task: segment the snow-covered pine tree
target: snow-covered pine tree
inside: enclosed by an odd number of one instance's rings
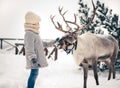
[[[115,37],[118,41],[119,45],[120,48],[120,23],[119,16],[118,14],[115,14],[112,12],[113,10],[105,6],[105,3],[103,3],[98,0],[97,2],[96,0],[96,6],[97,4],[98,8],[96,15],[96,18],[95,18],[93,23],[86,29],[81,31],[81,33],[79,34],[81,34],[87,31],[91,31],[93,33],[103,34],[108,33]],[[90,9],[86,3],[85,4],[84,0],[79,0],[79,9],[78,11],[80,20],[80,24],[83,25],[88,23],[91,18],[91,14],[90,10],[93,10],[91,9]],[[118,68],[119,66],[120,68],[120,49],[119,50],[119,51],[116,64]]]

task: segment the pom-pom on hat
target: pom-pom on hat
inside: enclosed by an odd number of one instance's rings
[[[25,18],[25,23],[36,24],[34,23],[39,23],[41,19],[40,18],[38,15],[30,11],[26,13]]]

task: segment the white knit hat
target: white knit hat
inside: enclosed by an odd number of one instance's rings
[[[36,24],[34,23],[39,23],[41,19],[40,18],[38,15],[30,11],[26,13],[25,18],[25,23]]]

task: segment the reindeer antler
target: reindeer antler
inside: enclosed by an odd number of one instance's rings
[[[54,24],[55,28],[65,33],[66,33],[70,32],[68,31],[63,30],[62,26],[58,21],[57,24],[59,26],[56,26],[55,22],[53,20],[55,16],[53,16],[51,15],[50,17],[53,24]]]
[[[72,30],[71,29],[71,27],[69,26],[67,21],[64,16],[68,11],[68,10],[63,13],[62,12],[63,8],[64,7],[60,8],[60,5],[58,9],[61,16],[62,16],[63,20],[69,29],[68,31]]]
[[[76,19],[72,22],[73,21],[67,21],[64,16],[67,12],[66,10],[64,13],[62,13],[63,7],[61,9],[60,7],[58,8],[59,12],[63,19],[63,20],[67,26],[70,30],[66,31],[67,30],[63,30],[62,26],[58,21],[57,24],[59,26],[56,26],[54,21],[53,20],[55,16],[50,16],[51,20],[55,27],[57,29],[65,33],[72,33],[70,32],[71,28],[68,24],[68,23],[73,24],[77,26],[76,31],[73,32],[79,32],[77,31],[82,30],[88,27],[92,22],[95,16],[96,11],[98,7],[97,5],[96,8],[93,2],[93,0],[92,0],[93,10],[93,15],[91,19],[88,23],[89,24],[87,24],[83,26],[79,26],[81,25],[77,24],[77,18],[75,14],[74,15],[74,19]]]
[[[93,10],[93,15],[91,19],[87,25],[84,25],[82,29],[87,28],[92,22],[95,16],[97,8],[99,7],[97,6],[95,7],[93,0],[92,0]]]
[[[74,22],[66,20],[64,16],[67,12],[66,10],[62,15],[63,6],[61,9],[59,6],[59,12],[62,17],[64,22],[65,22],[67,26],[70,30],[69,30],[70,32],[71,28],[68,24],[69,23],[73,24],[77,26],[77,29],[81,28],[80,25],[77,24],[77,18],[75,13],[74,16],[74,20],[75,18]]]
[[[76,31],[79,31],[77,30],[81,28],[82,27],[78,24],[77,23],[77,18],[75,13],[74,15],[74,19],[76,19],[72,22],[73,21],[66,21],[66,22],[76,25],[77,26],[76,30],[77,29]]]
[[[76,20],[77,18],[75,14],[74,15],[75,21],[73,22],[69,21],[65,21],[72,24],[73,24],[77,26],[77,30],[73,32],[79,32],[77,31],[82,30],[88,27],[92,22],[95,16],[96,11],[98,7],[98,6],[95,7],[93,0],[92,0],[93,10],[93,15],[91,19],[88,24],[87,24],[82,27],[78,24],[77,24]]]

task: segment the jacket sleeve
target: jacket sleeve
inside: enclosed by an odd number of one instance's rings
[[[34,49],[35,36],[31,33],[26,33],[24,39],[25,47],[25,51],[27,59],[32,60],[30,59],[37,58],[37,56]]]

